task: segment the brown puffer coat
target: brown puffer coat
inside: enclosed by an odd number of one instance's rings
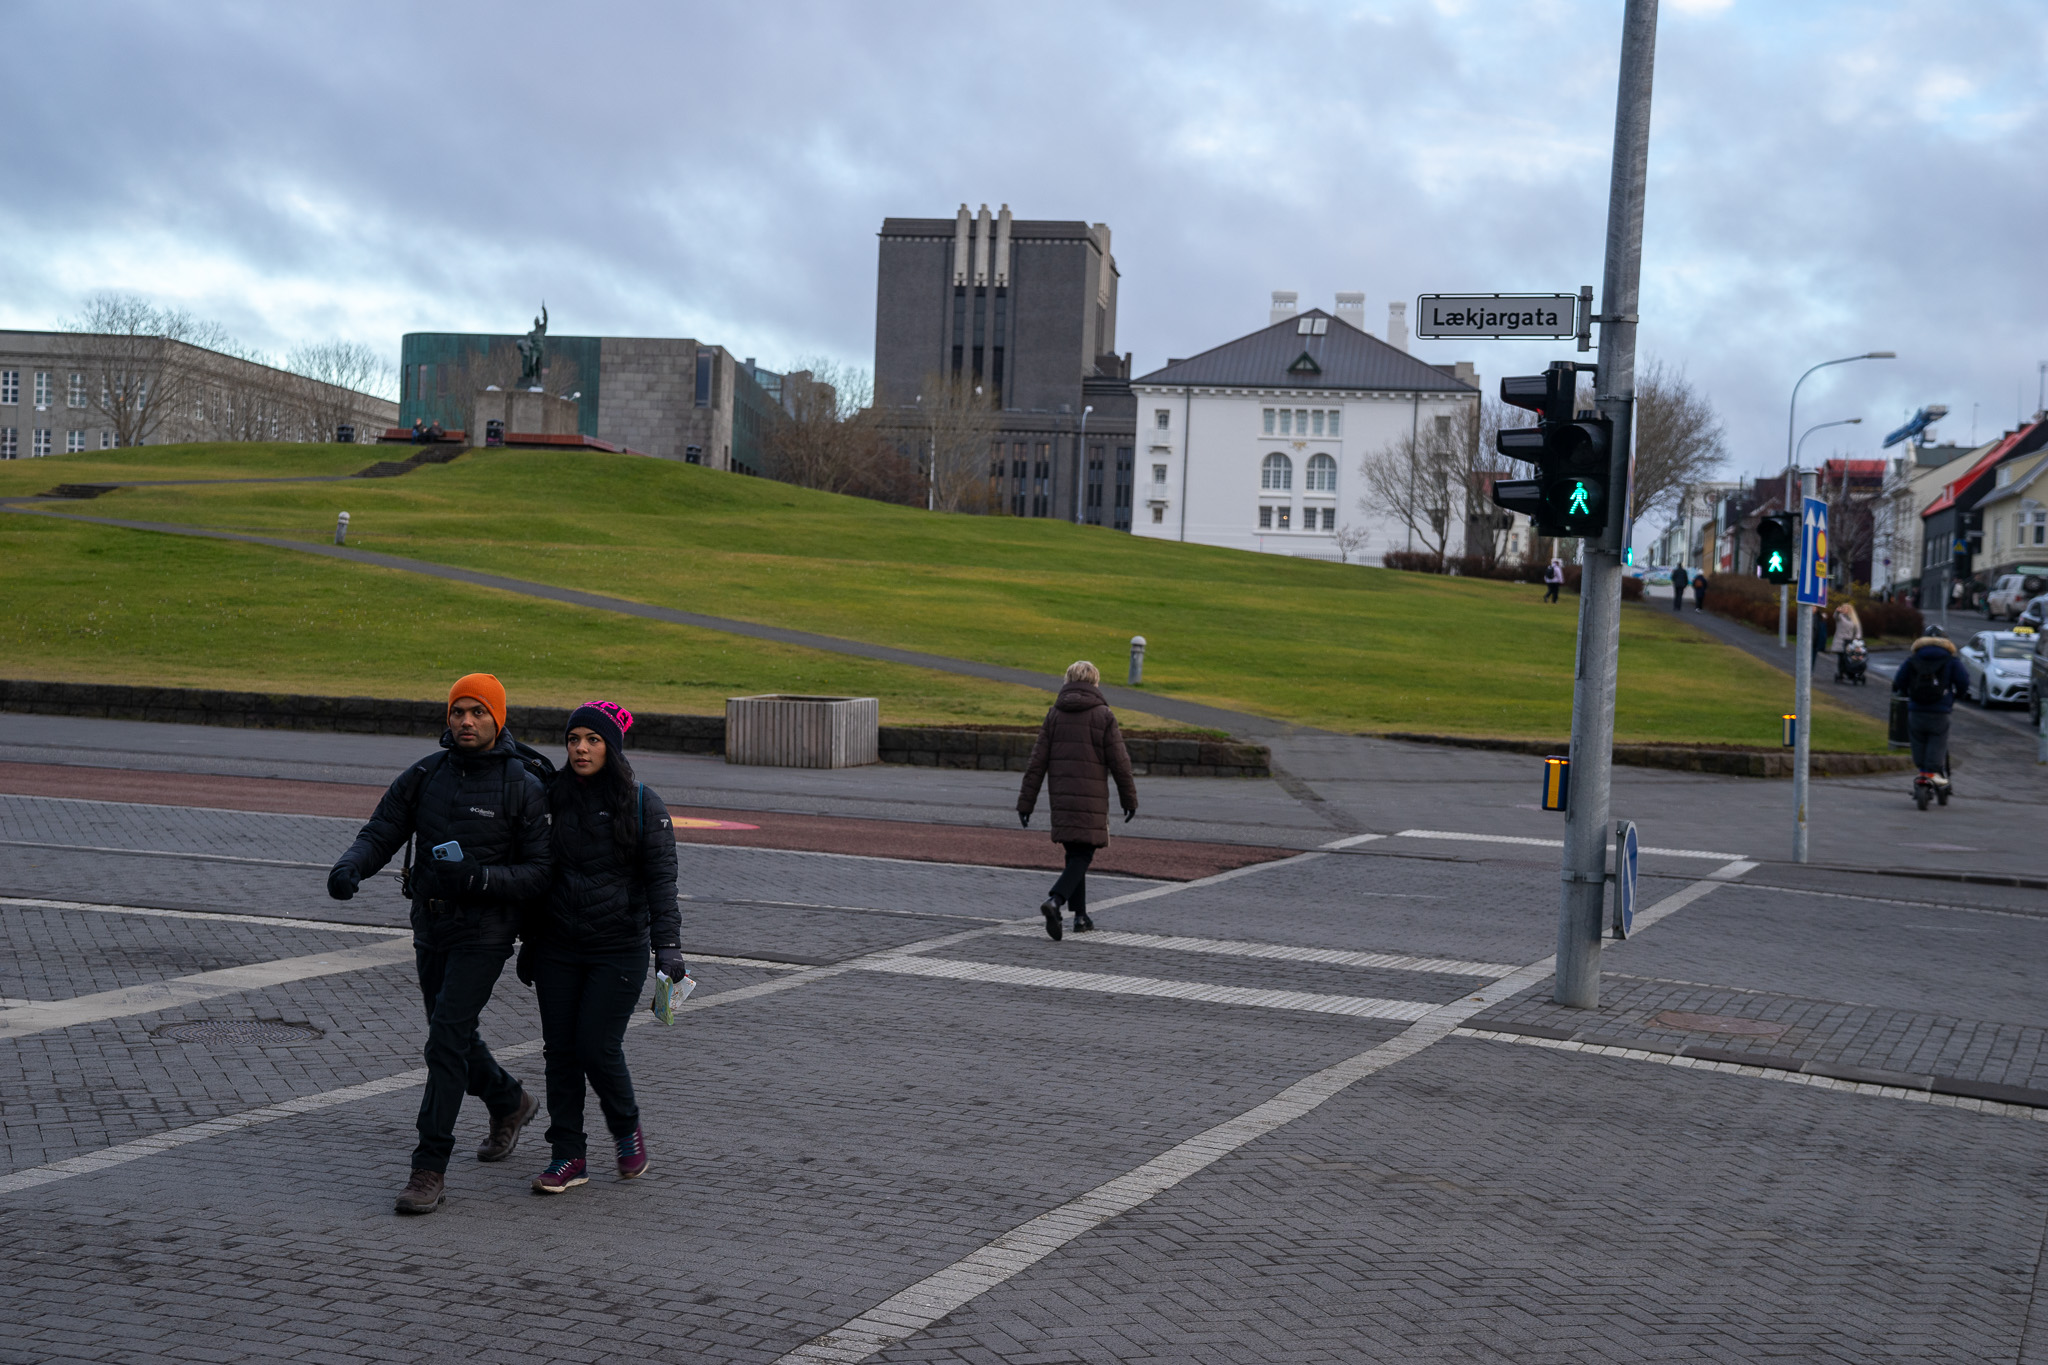
[[[1095,685],[1070,682],[1064,686],[1044,722],[1024,776],[1017,808],[1021,815],[1031,815],[1042,784],[1049,783],[1053,842],[1106,846],[1109,840],[1107,778],[1114,775],[1122,810],[1136,811],[1137,797],[1130,761],[1115,716]]]

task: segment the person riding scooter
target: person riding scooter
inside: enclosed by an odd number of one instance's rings
[[[1915,788],[1931,788],[1946,805],[1948,737],[1955,698],[1969,696],[1969,676],[1957,657],[1957,649],[1940,626],[1929,626],[1927,634],[1914,641],[1910,654],[1893,679],[1892,691],[1908,698],[1907,725],[1913,760],[1918,771]]]

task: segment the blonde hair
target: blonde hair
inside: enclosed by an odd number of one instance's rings
[[[1065,671],[1065,681],[1071,683],[1079,682],[1093,685],[1100,683],[1100,674],[1096,665],[1083,659],[1072,664]]]

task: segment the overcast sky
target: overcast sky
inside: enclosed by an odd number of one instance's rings
[[[1122,280],[1118,341],[1142,372],[1264,325],[1270,290],[1299,289],[1305,308],[1362,288],[1372,330],[1384,333],[1387,302],[1427,291],[1568,290],[1600,283],[1620,0],[1383,0],[1379,3],[685,4],[14,2],[6,6],[11,75],[0,87],[0,326],[48,327],[97,290],[133,291],[222,321],[248,344],[274,351],[333,336],[368,341],[394,361],[406,330],[523,330],[543,296],[558,333],[698,336],[779,369],[804,356],[871,366],[877,231],[884,215],[949,216],[960,202],[1110,224]],[[1790,384],[1814,361],[1881,348],[1901,357],[1824,371],[1801,394],[1800,425],[1857,415],[1865,424],[1815,435],[1805,454],[1865,454],[1919,404],[1949,403],[1944,438],[1988,437],[2035,409],[2039,362],[2048,358],[2048,6],[2037,0],[1665,0],[1659,35],[1643,283],[1642,353],[1684,368],[1722,410],[1740,472],[1782,463]],[[1420,343],[1425,359],[1475,359],[1489,382],[1571,352],[1552,343]]]

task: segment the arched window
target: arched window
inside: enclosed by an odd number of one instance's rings
[[[1292,475],[1293,467],[1291,459],[1282,453],[1274,452],[1265,457],[1262,467],[1261,488],[1267,490],[1290,490],[1292,486]]]
[[[1307,492],[1336,492],[1337,467],[1335,459],[1327,454],[1317,454],[1310,459],[1307,466],[1305,487]]]

